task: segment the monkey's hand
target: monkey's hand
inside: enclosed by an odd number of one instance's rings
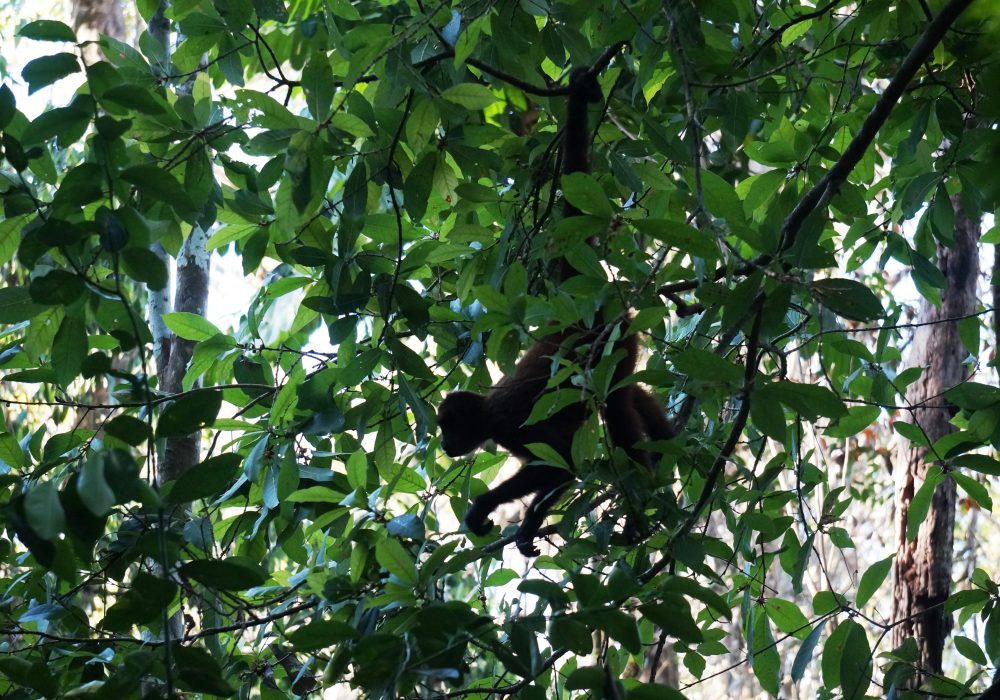
[[[464,521],[467,528],[474,534],[479,536],[483,536],[489,533],[493,527],[493,522],[487,517],[488,513],[474,501],[467,512]]]
[[[540,550],[534,545],[533,538],[525,539],[518,538],[515,542],[516,547],[521,554],[526,557],[536,557],[541,554]]]

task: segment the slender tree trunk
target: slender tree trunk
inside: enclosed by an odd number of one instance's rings
[[[953,533],[955,514],[955,484],[948,478],[936,489],[928,513],[913,541],[906,541],[906,522],[913,496],[926,477],[928,467],[940,457],[907,442],[901,447],[896,466],[895,526],[897,535],[897,556],[893,565],[893,620],[898,623],[893,629],[893,644],[898,645],[911,636],[916,639],[920,654],[921,672],[940,672],[943,646],[952,625],[942,606],[950,592],[953,551]],[[965,379],[963,361],[968,354],[959,337],[957,322],[934,322],[967,315],[976,311],[977,295],[979,222],[967,218],[957,197],[952,199],[955,210],[955,245],[951,248],[938,247],[939,265],[947,280],[940,308],[924,301],[917,321],[928,324],[915,329],[910,365],[925,367],[921,377],[907,390],[907,404],[911,406],[930,405],[912,411],[911,416],[932,443],[953,430],[949,422],[950,412],[940,407],[944,402],[940,394]]]

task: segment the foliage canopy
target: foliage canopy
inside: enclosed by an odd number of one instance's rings
[[[104,37],[104,61],[83,66],[70,27],[47,19],[21,26],[21,39],[52,42],[53,53],[29,62],[19,77],[29,92],[82,76],[73,97],[29,119],[6,84],[1,88],[0,257],[8,283],[0,292],[0,364],[6,423],[0,441],[5,654],[0,669],[13,697],[191,692],[285,697],[344,682],[372,697],[544,696],[680,697],[630,668],[675,652],[691,680],[704,676],[708,658],[738,649],[767,693],[804,678],[852,699],[866,694],[877,663],[886,689],[904,681],[913,650],[885,648],[872,616],[858,616],[886,580],[889,558],[870,565],[859,578],[802,592],[818,547],[855,547],[840,519],[855,500],[873,500],[868,470],[844,476],[819,449],[886,424],[921,371],[901,362],[907,309],[880,271],[905,268],[921,296],[940,301],[936,247],[952,243],[956,202],[973,219],[997,208],[1000,101],[982,87],[1000,83],[988,3],[869,2],[801,4],[524,1],[442,3],[358,1],[180,0],[164,9],[177,34],[171,51],[147,32],[135,47]],[[497,476],[505,458],[488,452],[451,462],[438,449],[433,410],[446,390],[489,386],[491,364],[507,371],[541,327],[592,320],[609,303],[628,306],[650,352],[639,378],[672,410],[695,407],[682,436],[651,447],[663,455],[655,474],[638,473],[607,445],[596,420],[573,440],[580,482],[548,531],[556,545],[523,576],[494,534],[470,539],[457,525],[470,500]],[[244,272],[262,280],[232,329],[183,310],[161,317],[175,338],[198,343],[179,392],[164,392],[154,370],[146,296],[169,286],[171,264],[194,229],[208,232],[207,250],[238,255]],[[1000,390],[971,382],[950,392],[961,431],[934,449],[961,490],[984,509],[992,505],[976,473],[1000,474],[1000,462],[971,451],[996,442]],[[558,181],[559,131],[568,69],[609,62],[600,79],[608,101],[595,113],[593,172]],[[978,571],[972,588],[955,593],[948,608],[987,619],[986,649],[967,637],[955,639],[958,652],[981,666],[1000,655],[994,584]],[[157,479],[157,446],[203,430],[205,458],[166,484]],[[580,378],[582,392],[597,403],[610,388],[611,357]],[[565,254],[579,274],[557,287],[547,273],[552,255]],[[980,356],[979,318],[959,325],[971,355]],[[625,542],[619,526],[626,513],[643,521],[641,541]],[[899,419],[895,430],[918,443],[921,428]],[[186,623],[179,640],[166,622],[180,610]],[[584,213],[560,220],[560,196]],[[91,389],[106,380],[111,398],[95,402]],[[143,0],[138,11],[149,22],[158,4]],[[580,243],[594,233],[603,241],[598,251]],[[789,372],[790,360],[815,374]]]

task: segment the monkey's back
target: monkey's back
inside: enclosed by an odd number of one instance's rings
[[[549,387],[555,358],[561,357],[584,366],[596,364],[602,353],[602,348],[592,346],[601,339],[605,327],[579,329],[575,327],[544,336],[534,343],[516,364],[514,372],[500,380],[485,397],[488,405],[487,415],[492,416],[491,438],[520,459],[529,460],[534,456],[524,446],[533,443],[547,443],[570,464],[572,438],[576,431],[586,420],[590,412],[590,408],[580,387],[573,385],[569,379],[554,387]],[[566,403],[556,398],[556,405],[562,406],[552,414],[525,426],[539,398],[546,392],[572,392],[577,400]],[[613,381],[619,381],[633,372],[637,351],[637,341],[633,335],[616,342],[616,348],[623,347],[627,355],[618,363]]]

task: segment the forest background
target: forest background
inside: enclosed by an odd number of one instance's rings
[[[999,475],[1000,403],[996,366],[998,205],[1000,29],[992,0],[860,0],[856,2],[606,1],[142,0],[136,5],[80,0],[70,8],[8,1],[0,5],[0,275],[0,404],[0,691],[7,697],[525,697],[966,697],[991,686],[1000,650],[993,477]],[[516,503],[489,536],[473,537],[459,525],[470,499],[512,468],[500,450],[453,461],[441,454],[434,410],[448,390],[487,388],[551,324],[591,321],[610,298],[630,307],[645,350],[640,380],[684,426],[677,438],[648,445],[661,459],[648,474],[611,449],[595,417],[573,439],[575,486],[544,530],[543,556],[527,561],[508,546],[521,509]],[[567,76],[573,66],[597,66],[605,101],[593,109],[593,172],[558,178]],[[608,393],[613,356],[591,367],[558,366],[596,407]],[[579,274],[557,286],[547,270],[561,251]],[[626,516],[638,525],[639,541],[621,533]],[[583,213],[560,218],[563,198]]]

